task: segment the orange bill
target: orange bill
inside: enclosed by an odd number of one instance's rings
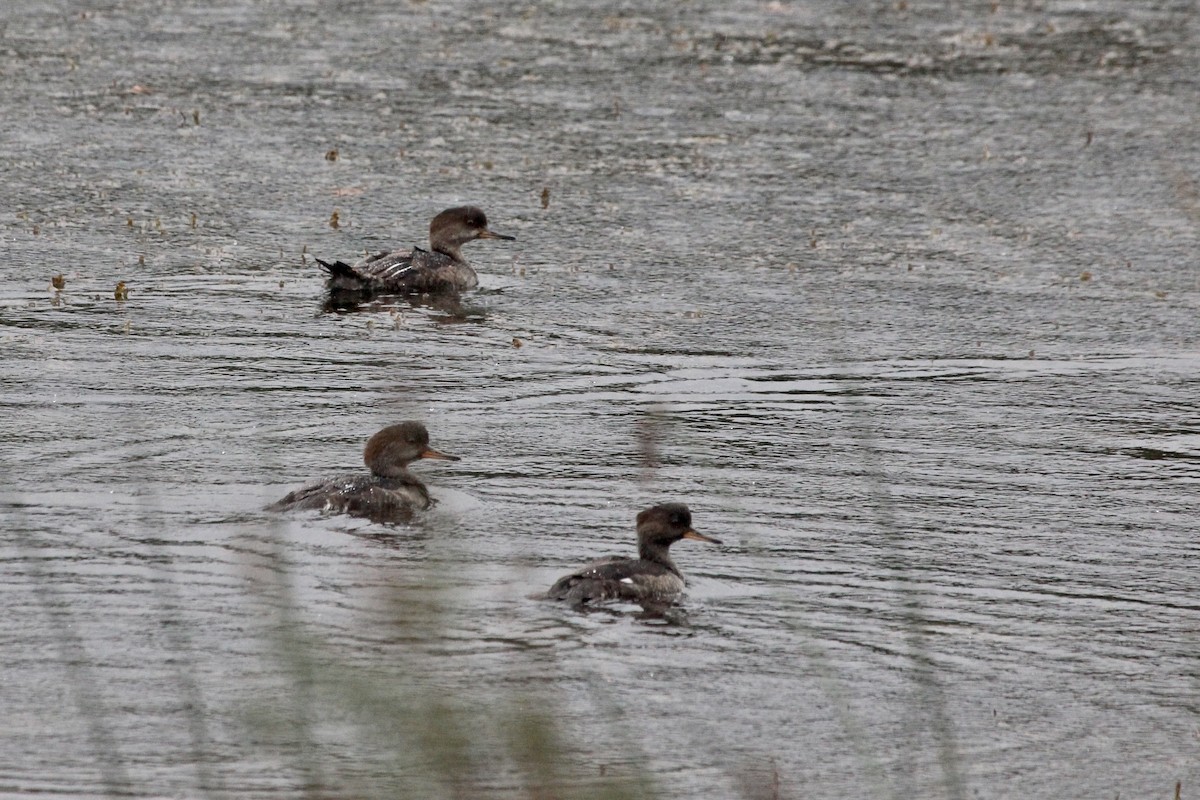
[[[692,529],[689,529],[684,532],[682,538],[691,539],[718,544],[722,544],[721,540],[701,534]]]
[[[516,240],[515,236],[500,234],[487,229],[483,229],[478,233],[477,238],[483,239]]]
[[[427,448],[420,454],[420,458],[423,458],[436,460],[457,461],[461,459],[459,457],[446,454],[433,449],[434,448]]]

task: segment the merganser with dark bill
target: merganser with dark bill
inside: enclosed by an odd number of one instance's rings
[[[268,507],[269,511],[320,510],[366,518],[381,523],[409,521],[416,511],[426,510],[435,503],[424,484],[407,470],[407,464],[421,458],[454,461],[460,460],[429,447],[429,435],[424,425],[413,420],[383,428],[368,439],[364,452],[364,461],[371,474],[350,474],[334,477],[295,491]]]
[[[720,544],[720,540],[700,534],[692,528],[691,513],[686,505],[679,503],[665,503],[643,510],[636,517],[639,555],[637,559],[613,556],[590,563],[577,571],[559,579],[548,592],[547,598],[567,601],[576,606],[611,600],[624,600],[641,603],[663,604],[671,602],[684,590],[684,577],[667,553],[671,544],[684,538]]]
[[[430,251],[419,248],[378,253],[351,265],[341,261],[327,262],[317,259],[317,263],[329,274],[327,285],[332,293],[392,294],[449,292],[470,289],[478,285],[478,275],[462,256],[460,248],[465,244],[477,239],[515,240],[513,236],[496,233],[489,229],[486,216],[482,210],[471,205],[442,210],[430,223]]]

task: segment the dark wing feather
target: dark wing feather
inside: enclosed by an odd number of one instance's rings
[[[411,264],[412,250],[398,250],[397,251],[376,253],[352,265],[342,261],[328,262],[316,258],[316,262],[329,274],[329,288],[335,290],[357,290],[386,287],[394,281],[396,275],[404,270]]]
[[[413,477],[382,478],[369,475],[344,475],[294,491],[267,508],[271,511],[316,510],[343,513],[377,522],[403,522],[411,519],[415,511],[429,509],[434,503],[425,486]]]
[[[351,474],[334,477],[302,488],[292,492],[266,509],[273,511],[308,510],[341,510],[340,505],[341,499],[370,485],[371,476]]]
[[[413,265],[413,255],[416,250],[397,250],[397,251],[378,253],[363,260],[355,265],[355,272],[363,281],[371,285],[382,286],[392,286],[403,282],[402,275]]]
[[[414,248],[408,256],[405,263],[387,267],[380,275],[386,287],[407,292],[435,292],[456,291],[472,288],[478,283],[474,270],[464,262],[456,261],[443,253]]]
[[[682,586],[682,580],[670,570],[658,563],[616,556],[611,556],[591,563],[577,571],[561,578],[552,586],[547,595],[550,599],[565,600],[577,605],[608,600],[628,600],[637,601],[677,592]]]
[[[340,261],[331,263],[318,260],[318,264],[329,273],[328,288],[334,292],[405,293],[427,293],[462,290],[472,288],[478,283],[476,274],[470,266],[439,252],[414,248],[375,254],[351,266]]]

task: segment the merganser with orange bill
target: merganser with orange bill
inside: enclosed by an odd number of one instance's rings
[[[549,599],[566,601],[577,607],[610,600],[621,600],[659,605],[670,603],[682,593],[685,583],[683,576],[669,556],[669,546],[682,539],[692,539],[717,544],[722,543],[718,539],[700,534],[692,528],[691,512],[686,505],[679,503],[664,503],[645,509],[636,516],[639,558],[613,556],[595,561],[558,580],[546,594]]]
[[[429,446],[429,436],[425,426],[418,422],[409,421],[384,428],[370,437],[364,450],[364,463],[371,472],[336,476],[292,492],[266,509],[272,511],[315,510],[342,513],[383,523],[407,522],[418,512],[428,509],[435,503],[424,484],[407,470],[408,464],[419,459],[458,461],[458,457],[439,452]]]
[[[328,274],[327,286],[332,294],[354,294],[366,297],[382,294],[399,294],[455,292],[475,288],[478,284],[477,274],[461,254],[461,246],[477,239],[515,240],[514,236],[500,234],[489,230],[486,216],[482,210],[472,205],[445,209],[430,222],[430,250],[416,248],[377,253],[353,264],[340,261],[327,262],[317,258],[317,262]]]

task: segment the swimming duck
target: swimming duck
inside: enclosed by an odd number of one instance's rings
[[[635,602],[660,604],[672,601],[683,591],[685,584],[682,574],[668,555],[670,544],[685,538],[719,544],[721,540],[700,534],[693,529],[690,511],[686,505],[679,503],[664,503],[643,510],[636,517],[639,555],[637,559],[613,556],[595,561],[558,580],[547,593],[547,598],[567,601],[576,606],[609,600],[626,600]]]
[[[376,294],[434,293],[466,290],[478,286],[478,276],[461,254],[461,246],[476,239],[516,240],[513,236],[496,233],[489,229],[486,216],[482,210],[472,205],[445,209],[430,222],[430,251],[417,248],[378,253],[351,265],[341,261],[329,262],[317,259],[317,263],[329,274],[327,285],[331,293],[353,293],[368,296]]]
[[[420,458],[455,461],[459,458],[436,451],[429,446],[429,435],[424,425],[413,420],[386,427],[370,437],[364,450],[364,461],[371,474],[350,474],[333,477],[292,492],[267,508],[272,511],[307,510],[322,510],[370,519],[375,522],[402,522],[410,520],[415,512],[428,509],[435,503],[424,484],[407,470],[407,465]]]

